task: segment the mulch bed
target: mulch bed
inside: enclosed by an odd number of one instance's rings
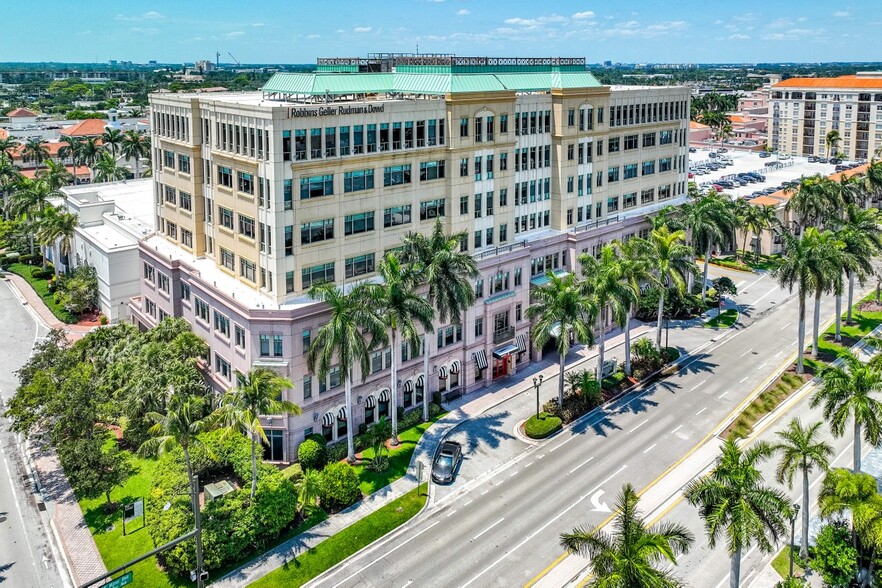
[[[865,301],[860,303],[857,308],[858,311],[869,312],[882,312],[882,303],[878,303],[873,300]]]

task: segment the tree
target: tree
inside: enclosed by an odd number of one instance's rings
[[[690,238],[690,245],[694,251],[701,249],[704,253],[704,267],[701,294],[703,302],[705,298],[710,255],[715,244],[723,242],[732,232],[735,226],[730,204],[715,192],[681,205],[678,210],[678,215]]]
[[[816,543],[812,560],[812,568],[818,571],[823,580],[825,586],[840,587],[850,586],[858,571],[858,552],[850,540],[851,533],[845,524],[840,522],[833,522],[822,527],[816,538]]]
[[[281,398],[284,390],[293,388],[293,383],[269,369],[256,367],[242,377],[237,387],[229,391],[222,397],[219,415],[220,421],[228,432],[244,432],[251,442],[251,456],[252,476],[250,498],[253,502],[257,487],[258,470],[256,449],[258,441],[269,443],[260,420],[260,415],[291,414],[298,415],[302,412],[299,406]]]
[[[380,344],[385,345],[387,338],[385,326],[375,307],[366,301],[365,285],[358,285],[347,295],[341,289],[329,284],[322,284],[312,288],[309,293],[310,297],[327,305],[330,315],[329,320],[318,331],[313,339],[307,354],[307,368],[321,379],[326,377],[333,366],[339,366],[341,379],[345,390],[346,415],[350,421],[347,425],[347,454],[350,462],[355,460],[352,420],[352,372],[355,366],[359,367],[363,383],[370,371],[370,350]]]
[[[813,176],[802,178],[798,186],[790,191],[793,195],[784,207],[800,217],[800,224],[804,227],[810,226],[819,227],[828,221],[836,212],[841,205],[841,194],[838,183],[819,174]]]
[[[145,134],[132,130],[124,132],[121,142],[121,152],[126,158],[135,160],[135,178],[141,177],[140,168],[140,163],[141,159],[149,158],[151,146],[150,145],[150,138]]]
[[[62,164],[58,163],[48,158],[45,162],[46,167],[37,171],[36,177],[47,183],[49,187],[52,191],[56,191],[65,186],[75,183],[75,176]]]
[[[385,458],[386,442],[389,437],[390,429],[385,417],[381,417],[379,421],[367,427],[364,436],[367,444],[372,449],[373,455],[371,462],[371,467],[374,471],[379,472],[384,471],[388,466],[388,459]]]
[[[744,234],[751,233],[756,236],[755,254],[755,258],[758,262],[762,251],[762,235],[763,231],[777,228],[781,224],[777,214],[777,209],[775,205],[758,205],[748,204],[751,212],[743,221],[742,226],[746,229]]]
[[[115,161],[123,140],[123,132],[119,129],[108,127],[107,126],[101,136],[102,148],[109,150]]]
[[[37,167],[46,160],[49,159],[49,153],[44,140],[37,138],[39,139],[28,138],[24,144],[22,151],[22,161],[26,163],[31,162]]]
[[[704,521],[710,549],[714,549],[719,541],[724,540],[731,558],[730,588],[738,588],[740,584],[740,561],[743,550],[755,543],[764,553],[771,553],[779,538],[786,535],[788,521],[792,512],[792,508],[783,493],[764,484],[763,477],[757,466],[774,452],[772,447],[762,441],[743,450],[731,436],[724,442],[721,455],[709,476],[688,483],[684,494],[688,502],[699,509],[699,514]]]
[[[78,225],[78,215],[66,212],[62,208],[47,207],[39,223],[37,238],[44,247],[54,247],[57,253],[54,267],[56,278],[59,274],[59,263],[62,257],[68,258],[72,248],[72,240]]]
[[[468,236],[464,233],[445,235],[440,219],[436,219],[432,234],[428,237],[416,232],[410,232],[404,237],[402,258],[403,262],[420,267],[421,283],[428,287],[428,300],[434,309],[441,324],[453,323],[462,324],[462,312],[473,304],[475,297],[473,281],[478,274],[477,265],[473,257],[460,249],[460,241]],[[428,379],[429,367],[429,333],[434,333],[434,326],[424,337],[424,372]],[[423,397],[423,419],[427,421],[429,417],[429,393],[424,388]]]
[[[659,588],[670,588],[682,586],[681,582],[668,570],[659,568],[664,564],[677,565],[677,555],[686,553],[694,542],[694,536],[685,526],[674,523],[662,523],[650,527],[638,506],[639,499],[631,484],[625,484],[617,498],[612,531],[605,531],[598,528],[577,527],[570,533],[560,534],[561,545],[567,550],[589,558],[592,575],[588,585],[597,588],[639,588],[651,586]]]
[[[77,166],[82,164],[82,157],[84,138],[77,136],[72,136],[62,135],[59,142],[63,143],[58,152],[59,159],[63,162],[70,158],[72,165]]]
[[[578,258],[584,278],[582,282],[586,295],[590,298],[591,304],[596,310],[595,338],[598,342],[597,379],[602,381],[603,375],[604,351],[605,347],[604,322],[606,312],[608,311],[612,321],[621,326],[629,319],[628,311],[638,298],[625,280],[622,263],[618,257],[618,249],[613,245],[609,244],[602,246],[599,259],[589,254],[583,253]]]
[[[94,267],[87,264],[83,264],[75,268],[70,276],[64,279],[60,288],[60,302],[64,308],[73,314],[79,315],[95,306],[98,298],[97,274]]]
[[[815,359],[819,353],[820,329],[820,307],[822,294],[832,292],[841,294],[841,286],[842,268],[848,261],[842,253],[844,246],[832,231],[826,230],[821,232],[811,229],[806,231],[804,238],[811,251],[812,265],[814,276],[814,302],[812,354]]]
[[[599,310],[585,294],[582,286],[574,274],[568,274],[561,277],[548,270],[546,274],[547,282],[531,290],[532,302],[526,311],[527,318],[534,322],[531,332],[531,338],[537,348],[542,348],[551,337],[556,338],[556,346],[559,356],[559,406],[564,407],[564,377],[566,360],[571,344],[571,339],[592,347],[595,342],[595,335],[592,330],[593,322]]]
[[[775,432],[779,440],[774,447],[781,455],[776,474],[779,483],[786,483],[792,489],[794,476],[798,470],[802,473],[802,537],[800,555],[805,561],[808,557],[808,540],[810,505],[809,496],[809,474],[816,468],[822,471],[827,471],[833,452],[832,446],[818,438],[818,431],[822,423],[818,421],[804,428],[798,418],[794,418],[785,430]]]
[[[838,148],[838,144],[841,142],[841,138],[840,134],[838,130],[830,130],[825,136],[825,143],[829,157],[835,157]]]
[[[116,159],[110,153],[103,152],[94,164],[92,168],[94,172],[94,182],[109,182],[123,180],[127,179],[128,173],[126,169],[118,164]]]
[[[844,267],[848,282],[847,311],[846,322],[850,324],[852,320],[852,313],[854,286],[856,278],[862,278],[873,273],[872,260],[875,254],[882,251],[882,235],[879,228],[879,211],[875,209],[865,209],[855,204],[851,204],[846,207],[842,219],[838,221],[834,227],[835,235],[843,244],[843,254],[849,262]],[[841,313],[837,311],[837,327]]]
[[[105,433],[88,438],[73,440],[58,447],[59,459],[64,469],[65,475],[79,498],[92,499],[104,496],[106,500],[105,511],[112,512],[111,490],[124,484],[134,471],[126,455],[118,449],[115,439],[108,449],[103,448],[108,444],[109,436]]]
[[[856,472],[861,471],[861,439],[874,446],[882,440],[882,403],[874,397],[882,390],[882,373],[874,366],[865,364],[850,351],[846,351],[842,357],[842,365],[830,365],[822,369],[820,373],[822,385],[812,398],[812,407],[822,406],[824,418],[829,424],[831,431],[836,438],[842,436],[848,423],[852,419],[854,441],[853,452],[853,467]]]
[[[648,245],[644,239],[633,238],[625,241],[618,241],[614,242],[620,253],[621,278],[634,297],[628,305],[624,325],[625,340],[624,345],[625,358],[624,363],[624,371],[626,375],[631,376],[631,340],[630,325],[631,319],[639,302],[641,285],[650,281],[650,263],[646,253]]]
[[[321,493],[322,475],[318,470],[311,469],[303,470],[303,476],[298,487],[298,500],[301,511],[305,511],[314,506]]]
[[[685,288],[684,277],[693,270],[692,251],[685,243],[685,234],[683,230],[670,231],[666,225],[654,230],[650,233],[646,255],[649,261],[654,282],[659,291],[659,300],[657,320],[656,346],[661,349],[665,293],[668,288],[673,287],[681,291]]]
[[[62,193],[51,189],[48,183],[38,179],[32,180],[25,178],[14,191],[9,201],[9,211],[12,217],[24,219],[29,230],[30,253],[34,254],[34,236],[37,229],[39,218],[51,198],[60,197]]]

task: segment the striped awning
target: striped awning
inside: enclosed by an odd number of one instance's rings
[[[323,415],[322,420],[322,425],[325,427],[332,427],[335,421],[335,417],[333,411],[329,411]]]
[[[454,360],[451,365],[450,368],[450,373],[453,374],[459,374],[461,370],[461,362],[458,360]]]
[[[387,388],[383,388],[385,389],[381,390],[378,396],[378,401],[381,402],[389,402],[390,396],[390,390]]]
[[[416,387],[423,388],[425,387],[425,375],[423,374],[419,374],[416,379],[416,384],[415,382]]]
[[[448,367],[446,366],[440,366],[439,368],[438,375],[439,373],[439,378],[444,379],[448,378]]]
[[[482,370],[487,369],[488,365],[488,361],[487,356],[485,350],[482,349],[473,353],[478,370]]]
[[[377,398],[373,395],[369,395],[365,400],[365,407],[368,409],[372,409],[376,407],[377,402]]]
[[[344,406],[340,406],[336,411],[338,421],[339,420],[344,420],[344,422],[347,418],[347,409],[345,405]]]
[[[519,349],[519,353],[524,353],[528,351],[527,334],[520,334],[516,336],[516,342]]]
[[[403,391],[406,393],[412,393],[414,390],[414,384],[413,380],[408,379],[410,380],[405,381],[403,387]]]

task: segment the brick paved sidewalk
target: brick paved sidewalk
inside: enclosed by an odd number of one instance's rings
[[[73,341],[79,339],[92,330],[94,326],[63,323],[55,316],[26,280],[19,275],[8,272],[2,276],[12,287],[14,293],[24,306],[30,307],[32,316],[47,329],[62,329],[68,334],[68,338]]]

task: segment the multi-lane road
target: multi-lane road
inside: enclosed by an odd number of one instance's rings
[[[312,585],[325,587],[358,586],[524,586],[560,556],[559,535],[577,525],[600,525],[609,515],[609,504],[624,483],[629,482],[638,490],[651,485],[684,456],[708,439],[721,422],[796,351],[796,301],[765,277],[749,284],[748,293],[739,297],[748,309],[744,328],[728,330],[698,350],[687,365],[676,374],[647,389],[625,397],[551,440],[532,446],[492,471],[491,475],[465,482],[459,491],[444,496],[420,518],[316,580]],[[832,315],[832,299],[823,304],[823,316]]]

